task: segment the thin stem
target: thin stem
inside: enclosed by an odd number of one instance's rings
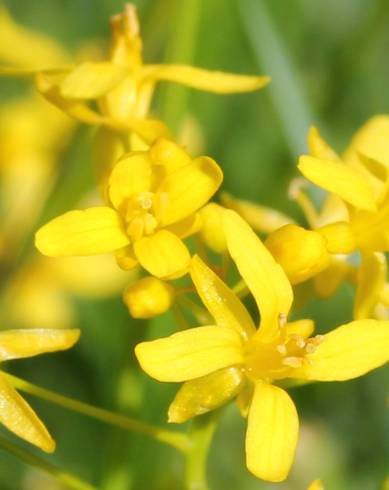
[[[17,389],[55,404],[90,417],[108,424],[116,426],[126,430],[137,432],[146,435],[171,446],[183,452],[186,452],[190,444],[186,435],[180,433],[159,428],[136,420],[123,415],[114,413],[105,409],[99,408],[88,404],[56,393],[38,386],[9,374],[4,373],[11,384]]]
[[[178,304],[173,304],[172,309],[173,314],[176,321],[180,330],[186,330],[190,328],[190,326],[185,317]]]
[[[60,469],[35,455],[30,453],[0,436],[0,447],[18,458],[24,462],[54,476],[57,481],[65,485],[69,488],[76,490],[96,490],[96,488],[81,480],[77,477]]]
[[[195,318],[201,325],[205,325],[209,323],[211,319],[206,309],[202,307],[186,296],[180,296],[180,297],[176,299],[183,305],[188,308]]]
[[[194,418],[190,428],[189,433],[192,443],[191,450],[186,453],[186,460],[185,490],[209,490],[207,482],[206,474],[207,458],[210,446],[216,426],[219,411],[216,411]]]

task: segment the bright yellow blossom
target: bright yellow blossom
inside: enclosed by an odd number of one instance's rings
[[[119,265],[125,269],[131,269],[138,263],[153,276],[170,279],[178,277],[186,273],[189,265],[190,253],[181,239],[196,231],[197,221],[196,211],[206,204],[221,184],[223,176],[221,170],[214,160],[208,157],[199,157],[193,160],[183,149],[169,140],[159,139],[151,147],[149,151],[129,153],[123,156],[116,164],[110,174],[106,190],[108,205],[81,210],[70,211],[51,221],[40,229],[36,234],[36,246],[44,254],[52,257],[76,255],[91,255],[115,251]]]
[[[113,16],[111,20],[112,36],[111,54],[108,61],[88,61],[71,68],[66,64],[61,68],[62,57],[50,70],[42,59],[41,69],[27,68],[26,70],[0,67],[0,74],[9,75],[36,74],[36,87],[47,99],[69,115],[86,123],[106,126],[117,131],[132,131],[138,134],[147,142],[151,142],[158,136],[167,136],[166,128],[162,122],[154,120],[144,120],[148,113],[151,100],[156,84],[161,81],[168,81],[183,84],[193,88],[222,94],[252,91],[263,87],[270,81],[269,77],[261,76],[237,75],[202,69],[184,65],[170,65],[144,64],[142,58],[142,41],[139,34],[139,26],[135,6],[127,3],[123,13]],[[91,108],[87,103],[92,100],[98,101],[99,113]]]
[[[47,452],[53,452],[55,448],[55,443],[44,425],[33,410],[10,384],[5,376],[0,373],[0,422],[16,435]],[[37,329],[33,330],[10,330],[0,332],[0,362],[15,359],[30,357],[45,353],[69,349],[77,342],[80,334],[79,330],[64,330]]]
[[[183,331],[166,338],[137,345],[135,352],[142,368],[155,379],[166,382],[185,382],[169,409],[169,421],[182,422],[194,416],[211,410],[236,397],[242,412],[249,417],[246,439],[246,461],[248,469],[258,477],[274,482],[286,479],[292,464],[298,437],[299,423],[295,406],[286,391],[276,385],[280,380],[291,378],[322,381],[340,381],[357,377],[389,361],[389,323],[372,320],[355,321],[340,327],[325,335],[312,337],[313,321],[304,320],[288,323],[287,318],[293,299],[292,288],[284,272],[248,225],[234,211],[224,211],[223,220],[228,249],[240,273],[255,298],[261,317],[259,330],[238,297],[197,257],[192,258],[191,269],[192,279],[201,298],[214,320],[213,324]]]

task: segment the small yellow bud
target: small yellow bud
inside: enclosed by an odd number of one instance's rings
[[[292,284],[296,284],[304,281],[314,276],[329,265],[330,259],[325,240],[320,234],[314,231],[309,231],[296,225],[288,224],[271,234],[266,241],[265,244],[276,260],[283,268]]]
[[[205,244],[213,251],[217,253],[222,253],[227,250],[227,246],[224,234],[222,222],[222,215],[223,207],[214,203],[210,203],[200,210],[201,226],[200,234]]]
[[[347,222],[338,222],[329,224],[315,230],[318,233],[324,237],[327,243],[327,249],[330,253],[343,254],[348,254],[354,252],[356,248],[356,239],[353,230]]]
[[[151,318],[167,311],[174,301],[174,289],[170,284],[151,276],[142,279],[128,286],[124,292],[123,297],[131,315],[135,318]]]

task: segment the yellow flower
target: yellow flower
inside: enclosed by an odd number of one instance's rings
[[[325,204],[325,208],[316,221],[316,229],[327,239],[329,251],[333,253],[350,253],[356,250],[365,250],[373,252],[389,251],[389,233],[387,229],[389,225],[389,130],[388,117],[381,116],[372,119],[357,133],[342,159],[323,141],[315,128],[310,131],[309,139],[312,156],[300,156],[298,167],[306,178],[330,193],[330,197]]]
[[[258,477],[271,481],[281,481],[286,478],[292,464],[298,437],[298,416],[293,402],[285,390],[275,383],[291,378],[321,381],[339,381],[355,378],[387,362],[389,358],[389,323],[372,320],[355,321],[339,327],[326,335],[311,337],[314,322],[307,320],[286,323],[293,299],[292,288],[284,272],[248,225],[234,211],[225,211],[223,219],[228,249],[240,273],[255,299],[261,316],[260,327],[258,331],[248,312],[236,295],[197,257],[192,258],[191,275],[200,297],[214,319],[214,323],[180,332],[166,338],[138,344],[135,351],[141,366],[149,375],[160,381],[169,382],[185,382],[169,409],[169,421],[182,422],[194,416],[216,408],[237,395],[242,414],[248,414],[248,425],[246,437],[246,461],[248,469]]]
[[[224,94],[228,93],[253,91],[263,87],[270,81],[269,77],[238,75],[206,70],[184,65],[173,65],[143,64],[142,55],[142,41],[139,34],[139,26],[135,7],[129,3],[123,12],[111,18],[112,38],[111,54],[108,61],[88,61],[71,68],[58,66],[61,60],[51,69],[32,69],[21,70],[4,67],[0,69],[0,74],[9,75],[37,74],[36,79],[37,88],[47,99],[69,115],[89,124],[101,124],[118,131],[132,131],[140,135],[142,139],[150,143],[158,136],[167,136],[167,128],[158,120],[143,120],[147,115],[156,84],[161,81],[168,81],[182,84],[195,89]],[[92,109],[87,103],[92,100],[98,100],[99,112]]]
[[[107,192],[108,205],[81,210],[70,211],[46,224],[36,234],[36,247],[45,255],[53,257],[75,255],[90,255],[116,251],[119,265],[125,269],[131,269],[138,263],[152,275],[161,278],[175,278],[187,273],[190,259],[189,251],[181,239],[198,230],[196,213],[214,194],[222,182],[222,171],[213,159],[206,157],[199,157],[193,160],[182,148],[168,140],[161,139],[156,141],[149,151],[129,153],[121,158],[114,167],[108,179]]]
[[[46,452],[53,452],[55,448],[55,443],[44,425],[33,410],[10,384],[5,376],[0,373],[0,422],[16,435],[35,445]],[[77,342],[80,334],[79,330],[63,330],[37,329],[35,330],[10,330],[0,332],[0,362],[15,359],[30,357],[45,353],[63,350],[70,348]]]

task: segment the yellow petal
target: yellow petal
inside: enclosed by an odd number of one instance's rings
[[[247,92],[257,90],[265,86],[270,81],[270,77],[264,76],[259,76],[239,75],[215,71],[209,71],[204,69],[183,65],[165,65],[148,65],[145,71],[145,75],[153,79],[169,81],[179,83],[196,89],[223,94],[241,92]]]
[[[82,255],[88,255],[99,254],[113,251],[125,246],[129,243],[128,236],[124,233],[119,215],[113,209],[106,207],[95,207],[84,210],[78,210],[70,211],[52,220],[37,231],[35,238],[35,245],[42,254],[54,257],[59,256]]]
[[[116,261],[118,266],[125,271],[129,271],[134,269],[138,265],[138,261],[135,256],[134,251],[131,245],[122,248],[116,251],[115,254]]]
[[[151,184],[151,162],[146,152],[134,152],[124,156],[115,164],[109,177],[108,188],[109,197],[114,207],[118,209],[132,196],[137,193],[149,191]]]
[[[204,242],[210,249],[219,254],[223,253],[227,250],[227,246],[224,234],[222,219],[223,207],[215,203],[209,203],[200,210],[199,212],[201,219],[201,237]]]
[[[324,490],[324,487],[322,482],[320,481],[322,480],[316,479],[318,480],[314,480],[309,486],[307,490]]]
[[[174,288],[168,283],[153,277],[145,277],[127,287],[123,294],[124,301],[127,306],[132,317],[137,318],[151,318],[166,312],[171,306],[174,301]]]
[[[275,482],[279,482],[286,479],[290,470],[294,457],[298,436],[299,423],[295,405],[287,393],[281,388],[260,381],[256,383],[253,399],[249,410],[246,440],[246,460],[247,468],[256,476],[264,480]]]
[[[71,99],[65,99],[60,93],[58,84],[48,76],[47,72],[43,73],[38,73],[35,78],[36,87],[39,93],[51,103],[70,116],[87,124],[99,125],[104,122],[104,118],[82,101]]]
[[[180,168],[174,172],[170,173],[161,184],[158,190],[159,195],[166,194],[168,198],[163,210],[161,208],[161,220],[164,225],[168,225],[174,223],[183,219],[196,211],[206,203],[218,189],[223,179],[222,171],[215,161],[208,157],[200,157],[193,160],[190,164]]]
[[[249,314],[244,306],[239,299],[223,281],[196,255],[191,262],[191,276],[200,297],[202,301],[214,319],[217,325],[224,327],[233,329],[245,338],[247,338],[255,332],[255,327]]]
[[[0,59],[18,66],[38,69],[51,68],[68,62],[68,56],[61,46],[55,42],[52,38],[41,33],[35,32],[16,23],[9,14],[6,8],[0,4],[0,31],[1,35],[0,52]]]
[[[314,322],[309,319],[303,319],[292,322],[288,322],[286,326],[287,336],[293,335],[297,335],[302,337],[305,339],[311,336],[314,330]]]
[[[166,174],[168,174],[178,169],[191,163],[191,158],[182,147],[172,141],[165,138],[160,138],[150,147],[150,156],[154,164],[164,167]]]
[[[353,311],[353,315],[354,319],[358,320],[370,318],[374,317],[374,309],[380,301],[380,296],[385,287],[387,274],[387,266],[385,256],[380,253],[370,253],[366,252],[362,254],[362,260],[358,270],[357,281],[357,288]]]
[[[376,210],[373,191],[368,181],[362,175],[352,168],[340,163],[329,160],[325,160],[303,155],[299,160],[298,168],[305,177],[320,187],[339,196],[347,202],[359,209],[374,211]]]
[[[310,152],[312,156],[320,159],[331,160],[337,161],[339,158],[335,151],[331,148],[321,136],[317,128],[313,127],[309,129],[308,140],[308,145]]]
[[[118,85],[129,73],[127,68],[108,62],[83,62],[69,73],[60,84],[60,92],[63,97],[75,99],[93,99],[98,98]]]
[[[360,159],[360,154],[365,155],[375,160],[385,163],[386,166],[389,167],[389,115],[378,115],[371,118],[355,133],[349,146],[346,150],[343,156],[344,160],[349,164],[353,165],[358,163]]]
[[[289,312],[293,299],[293,294],[291,286],[281,266],[277,264],[270,253],[244,220],[234,211],[226,210],[223,217],[224,228],[229,251],[240,273],[254,297],[261,315],[261,323],[260,334],[266,336],[272,336],[278,331],[280,319],[285,317]]]
[[[80,331],[76,329],[22,329],[18,330],[9,330],[0,332],[0,361],[4,361],[8,360],[35,356],[44,353],[52,352],[69,349],[76,343],[80,335]]]
[[[299,226],[292,224],[288,224],[275,231],[266,239],[265,244],[270,251],[277,262],[281,265],[292,284],[297,284],[306,280],[314,276],[326,268],[330,262],[330,256],[327,250],[326,241],[320,234],[315,231],[307,230]]]
[[[227,193],[223,192],[221,196],[221,202],[226,207],[234,210],[243,217],[246,222],[256,231],[260,233],[268,234],[289,223],[293,223],[293,219],[274,209],[244,200],[238,199]]]
[[[198,212],[187,217],[180,221],[166,227],[167,230],[170,231],[182,239],[192,235],[198,232],[201,228],[202,223]]]
[[[229,367],[211,373],[205,376],[189,381],[185,382],[179,390],[169,408],[168,414],[169,422],[176,423],[182,423],[195,416],[203,414],[215,409],[221,406],[238,394],[244,383],[244,377],[242,373],[239,369],[233,367]]]
[[[329,267],[314,277],[314,289],[316,294],[321,298],[327,298],[333,295],[341,285],[342,281],[346,280],[349,276],[353,274],[354,267],[348,263],[343,258],[337,257],[332,257]]]
[[[357,238],[352,227],[346,222],[339,221],[337,222],[333,222],[316,229],[316,232],[323,236],[326,242],[328,251],[335,254],[349,254],[354,252],[357,247]]]
[[[386,363],[389,359],[389,321],[359,320],[341,326],[324,336],[322,341],[313,354],[306,356],[309,362],[302,367],[294,370],[292,377],[322,381],[341,381],[356,378]]]
[[[55,449],[55,443],[44,425],[32,409],[27,403],[8,382],[4,375],[0,374],[0,422],[4,424],[9,430],[18,436],[45,451],[51,454]]]
[[[203,326],[176,333],[169,337],[153,341],[138,344],[135,349],[136,356],[143,370],[152,377],[160,381],[171,382],[181,382],[201,377],[220,369],[243,363],[243,350],[239,334],[232,329],[215,326]]]
[[[161,230],[152,235],[144,237],[134,243],[134,250],[136,257],[143,268],[147,270],[150,274],[162,279],[170,279],[179,277],[187,272],[190,260],[190,255],[188,250],[184,243],[174,234],[166,230]]]

